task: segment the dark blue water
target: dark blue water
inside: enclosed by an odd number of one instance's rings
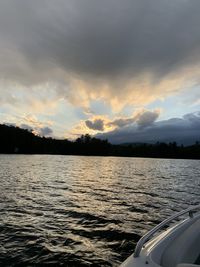
[[[189,160],[146,159],[132,158],[98,157],[54,156],[46,155],[0,155],[0,266],[117,266],[129,255],[133,252],[135,244],[141,235],[172,213],[200,202],[200,162]]]

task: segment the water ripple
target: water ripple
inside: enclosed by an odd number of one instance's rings
[[[97,157],[54,156],[46,155],[0,155],[0,266],[116,266],[132,253],[135,245],[141,235],[172,213],[200,202],[200,166],[199,161],[187,160],[146,159],[132,158]]]

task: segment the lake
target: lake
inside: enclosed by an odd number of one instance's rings
[[[133,252],[136,242],[143,234],[169,215],[184,208],[200,203],[200,161],[190,160],[104,157],[68,156],[36,155],[0,155],[0,266],[117,266],[129,255]]]

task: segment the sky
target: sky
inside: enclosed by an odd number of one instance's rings
[[[36,134],[58,138],[76,139],[79,135],[88,133],[101,138],[107,138],[111,143],[172,141],[176,141],[188,144],[200,139],[200,0],[170,0],[166,1],[156,0],[57,0],[0,0],[0,123],[15,125],[27,129],[32,129]]]

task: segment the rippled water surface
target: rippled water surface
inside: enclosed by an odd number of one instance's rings
[[[0,266],[116,266],[132,253],[135,245],[141,235],[172,213],[200,202],[200,162],[189,160],[148,159],[130,158],[61,156],[41,155],[0,155]]]

